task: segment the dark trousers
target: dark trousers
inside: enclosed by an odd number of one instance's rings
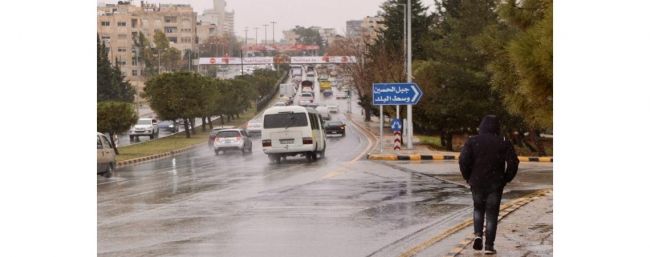
[[[486,222],[486,232],[485,245],[493,245],[495,240],[501,199],[503,191],[503,187],[493,188],[495,189],[471,187],[474,206],[473,218],[474,222],[474,232],[476,236],[481,237],[483,236],[483,226],[485,220]]]

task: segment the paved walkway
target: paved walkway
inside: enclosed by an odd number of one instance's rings
[[[521,207],[508,215],[499,222],[495,244],[497,255],[484,255],[487,256],[511,256],[515,257],[532,256],[553,256],[553,194],[552,192],[542,197]],[[472,244],[468,243],[457,256],[484,256],[483,251],[476,251],[472,249]]]

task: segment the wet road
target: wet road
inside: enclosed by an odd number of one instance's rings
[[[404,239],[426,232],[435,233],[468,216],[471,204],[470,193],[466,188],[437,178],[430,171],[439,171],[453,178],[453,161],[419,165],[406,163],[388,164],[368,161],[362,158],[370,143],[364,134],[349,124],[346,137],[329,137],[326,158],[311,163],[300,157],[290,157],[280,164],[272,164],[261,150],[259,138],[255,139],[253,153],[245,155],[235,152],[217,156],[207,146],[170,158],[118,170],[111,179],[98,176],[97,186],[98,256],[398,256],[408,245]],[[527,188],[504,195],[505,199],[521,195]],[[546,182],[553,179],[548,167],[532,171],[539,172],[546,170]],[[334,118],[345,119],[340,112]]]

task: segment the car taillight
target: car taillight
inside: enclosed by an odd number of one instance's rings
[[[345,129],[345,126],[344,125],[339,128],[341,129]]]
[[[313,139],[310,137],[303,137],[303,142],[301,143],[306,144],[313,144]]]
[[[236,137],[235,141],[240,141],[241,139],[241,137]]]
[[[264,139],[266,140],[262,140],[262,146],[264,147],[268,147],[272,146],[271,140],[269,139]]]

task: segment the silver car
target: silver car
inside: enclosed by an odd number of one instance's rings
[[[110,177],[116,165],[116,159],[115,161],[116,156],[115,152],[109,140],[106,136],[101,133],[97,132],[97,174],[103,174]]]
[[[215,136],[213,146],[216,156],[222,151],[231,150],[237,150],[242,152],[242,154],[248,153],[252,153],[252,142],[247,132],[243,129],[224,129],[218,131]]]

